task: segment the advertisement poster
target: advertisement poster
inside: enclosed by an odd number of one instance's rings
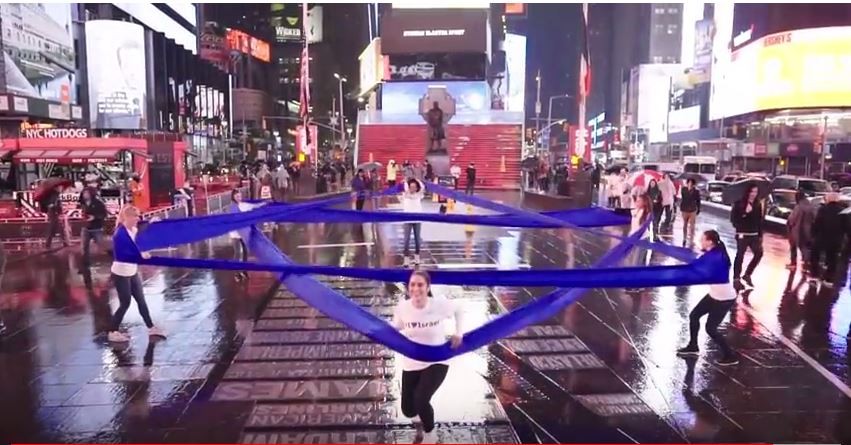
[[[389,80],[485,80],[486,54],[444,54],[395,55],[389,57]]]
[[[270,22],[275,29],[276,41],[280,43],[295,42],[301,42],[303,39],[303,30],[301,8],[294,4],[272,4]],[[323,7],[316,5],[308,9],[306,30],[307,38],[307,42],[310,44],[323,42]]]
[[[521,35],[507,33],[505,39],[506,65],[508,69],[508,87],[507,110],[512,111],[523,112],[525,108],[526,65],[526,37]]]
[[[218,67],[225,72],[229,72],[229,67],[230,61],[226,38],[226,29],[220,26],[215,22],[206,22],[200,37],[201,49],[200,56],[204,59]]]
[[[442,84],[426,82],[389,82],[384,84],[382,88],[382,109],[384,113],[403,113],[408,114],[419,113],[418,106],[420,99],[425,96],[428,91],[429,86],[444,86],[449,94],[456,100],[456,113],[474,113],[489,110],[491,103],[491,96],[487,82],[461,81],[455,81]]]
[[[425,53],[486,53],[488,46],[487,19],[488,10],[465,9],[461,10],[402,10],[383,15],[381,21],[382,50],[385,55]]]
[[[87,47],[89,102],[90,123],[92,128],[105,129],[143,129],[147,128],[146,115],[146,99],[147,93],[144,30],[142,26],[128,22],[104,20],[86,21],[85,28]]]
[[[75,83],[75,62],[76,58],[72,35],[71,4],[34,3],[28,4],[16,3],[0,4],[0,21],[2,21],[2,43],[5,71],[6,92],[23,96],[73,104],[77,102]]]
[[[734,116],[757,111],[792,108],[845,107],[851,102],[851,62],[851,26],[839,27],[812,28],[772,34],[756,40],[732,53],[728,62],[718,68],[720,72],[718,76],[713,75],[713,92],[710,109],[712,119]]]
[[[701,83],[706,82],[710,80],[710,72],[712,64],[712,49],[715,29],[713,21],[709,19],[706,19],[695,22],[695,40],[693,69],[699,73],[699,78]]]

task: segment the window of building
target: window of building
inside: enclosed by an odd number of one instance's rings
[[[667,28],[667,34],[672,34],[676,33],[678,29],[678,25],[674,24],[670,24]]]
[[[674,15],[678,14],[679,10],[676,8],[669,8],[668,10],[668,14]]]
[[[662,63],[664,59],[663,58],[662,56],[653,56],[652,59],[652,63]]]
[[[664,14],[665,12],[665,8],[654,8],[654,13],[657,14]]]

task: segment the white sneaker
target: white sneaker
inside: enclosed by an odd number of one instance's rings
[[[438,440],[436,431],[436,427],[430,432],[423,432],[423,437],[421,443],[426,444],[434,444],[438,443]]]
[[[155,326],[154,327],[148,329],[149,335],[149,337],[159,337],[164,339],[167,338],[165,332],[161,329]]]
[[[414,255],[414,259],[413,261],[415,265],[420,265],[421,261],[420,254],[416,254]]]
[[[118,331],[112,331],[108,333],[108,341],[118,343],[130,342],[130,336],[125,333]]]
[[[414,417],[411,420],[414,426],[419,428],[422,424],[420,417],[418,415]]]
[[[405,256],[404,258],[403,265],[405,267],[409,267],[411,264],[411,260],[409,257]]]

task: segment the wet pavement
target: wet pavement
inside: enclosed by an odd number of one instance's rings
[[[79,272],[77,253],[65,250],[9,264],[0,291],[0,308],[10,330],[0,345],[0,436],[14,441],[91,442],[398,443],[416,441],[416,432],[399,411],[399,372],[392,352],[345,329],[307,307],[285,289],[277,290],[272,274],[252,274],[248,282],[236,282],[230,272],[143,268],[146,295],[155,322],[169,332],[168,340],[149,341],[134,305],[124,319],[134,340],[122,350],[111,347],[102,335],[118,302],[108,284],[108,259],[101,257],[89,274]],[[558,317],[481,350],[453,359],[448,378],[433,400],[441,441],[458,443],[517,442],[789,442],[840,443],[851,441],[851,398],[847,335],[851,317],[851,298],[846,284],[834,290],[813,287],[785,269],[787,246],[779,237],[766,235],[766,255],[753,278],[757,289],[742,295],[723,329],[742,359],[739,365],[721,368],[714,363],[717,353],[703,333],[699,339],[706,355],[687,361],[674,356],[687,337],[687,312],[706,292],[705,286],[643,290],[593,290]],[[611,246],[611,240],[577,231],[476,228],[425,223],[423,257],[426,267],[585,268]],[[272,238],[296,261],[315,264],[392,266],[401,264],[401,224],[312,224],[276,226]],[[436,286],[434,292],[461,302],[471,327],[552,289]],[[320,279],[377,314],[386,316],[402,292],[398,284],[328,278]],[[231,257],[228,241],[222,238],[172,252],[177,255],[197,257]],[[725,217],[701,214],[697,229],[720,228],[728,245],[735,245]],[[642,252],[630,260],[663,263],[671,260]],[[518,204],[516,194],[489,195],[508,204]],[[675,223],[673,242],[679,245],[681,228]]]

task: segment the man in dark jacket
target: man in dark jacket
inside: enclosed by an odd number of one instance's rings
[[[81,232],[81,238],[83,258],[83,265],[90,265],[90,243],[93,239],[95,243],[101,250],[103,244],[103,236],[104,222],[107,216],[107,211],[104,203],[97,196],[95,191],[90,188],[85,188],[81,195],[81,207],[84,218],[86,222]]]
[[[683,219],[683,247],[685,247],[688,241],[692,240],[695,229],[696,221],[696,216],[700,213],[701,207],[701,198],[699,190],[695,186],[695,179],[689,178],[686,183],[686,187],[681,189],[680,209]]]
[[[839,201],[839,194],[832,192],[825,195],[824,199],[825,203],[819,208],[813,225],[812,234],[813,242],[810,259],[810,278],[813,283],[822,278],[825,287],[832,287],[835,275],[841,243],[838,236],[842,233],[843,226],[840,214],[844,208]],[[820,275],[821,270],[820,265],[822,256],[825,257],[826,269],[823,276]]]
[[[470,195],[474,195],[476,176],[476,170],[475,165],[472,161],[466,169],[466,175],[467,181],[465,189],[465,194]]]
[[[793,270],[797,269],[797,253],[800,248],[804,270],[807,270],[810,258],[810,247],[812,243],[812,228],[816,214],[816,210],[803,192],[799,191],[796,194],[796,204],[793,210],[787,219],[787,229],[790,252],[790,262],[787,266],[788,269]]]
[[[356,198],[356,210],[363,210],[365,199],[367,194],[371,187],[370,181],[367,177],[363,169],[359,169],[352,181],[351,186]]]
[[[762,226],[764,215],[761,203],[758,199],[759,189],[756,185],[749,185],[742,199],[735,203],[731,211],[731,220],[736,232],[737,250],[733,266],[734,280],[740,280],[749,286],[753,287],[751,276],[763,256],[762,237]],[[751,250],[753,256],[743,276],[741,275],[744,256],[747,249]]]
[[[68,247],[68,240],[61,220],[62,212],[62,203],[60,198],[63,188],[60,186],[48,192],[48,195],[43,198],[43,211],[46,212],[48,219],[48,231],[46,239],[46,248],[51,249],[54,235],[58,233],[62,240],[64,246]]]

